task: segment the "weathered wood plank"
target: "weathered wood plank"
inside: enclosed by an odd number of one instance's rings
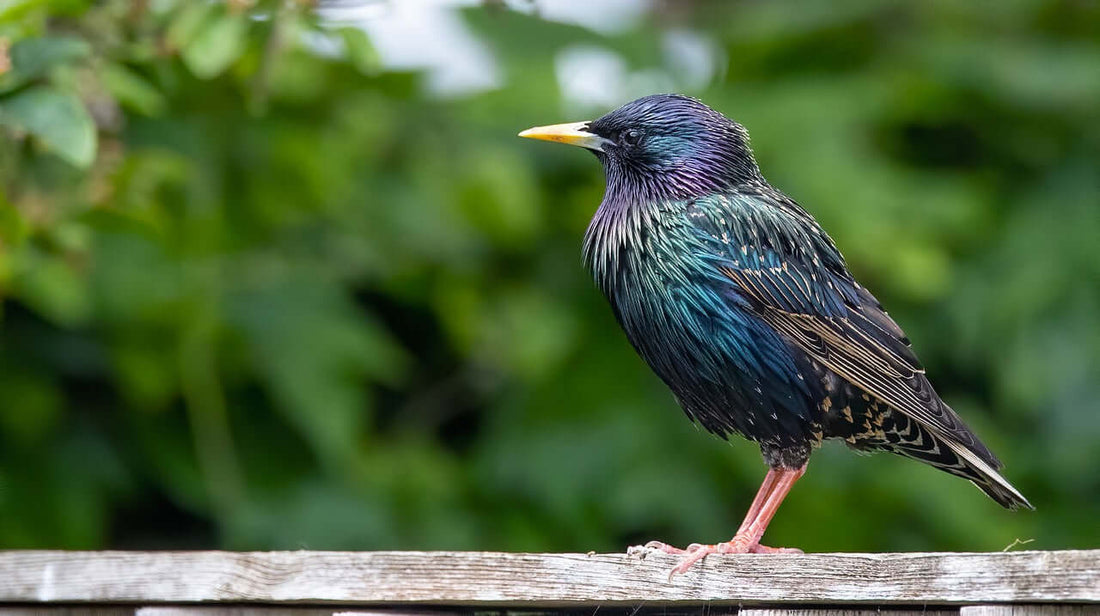
[[[989,605],[965,606],[960,609],[960,616],[1100,616],[1100,605],[1071,605],[1027,604],[1004,604],[1002,605]]]
[[[987,553],[753,555],[712,556],[686,574],[669,581],[666,575],[677,559],[656,553],[643,560],[621,554],[533,554],[454,552],[92,552],[24,551],[0,552],[0,602],[120,602],[140,604],[210,602],[319,604],[323,603],[511,606],[515,607],[625,605],[647,602],[709,602],[721,605],[789,603],[800,604],[899,605],[1016,602],[1100,602],[1100,550],[1086,551]]]
[[[844,609],[840,608],[832,609],[819,608],[815,609],[753,609],[748,608],[739,610],[738,616],[959,616],[958,609]]]
[[[135,610],[131,607],[109,606],[76,606],[36,605],[32,606],[0,607],[0,616],[133,616]]]
[[[142,607],[134,611],[133,616],[448,616],[458,612],[454,611],[403,609],[399,608],[349,612],[332,607],[327,608],[299,607],[275,604],[277,605],[221,605],[217,606],[203,605],[182,605]]]
[[[244,606],[185,606],[176,605],[172,606],[162,606],[142,607],[133,612],[133,616],[334,616],[334,610],[330,608],[306,608],[282,605]],[[396,613],[390,616],[403,616]]]

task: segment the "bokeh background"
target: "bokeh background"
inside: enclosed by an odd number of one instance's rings
[[[1046,0],[962,3],[843,0],[695,2],[541,0],[530,2],[360,1],[19,0],[0,7],[0,548],[456,549],[614,551],[654,537],[676,543],[723,540],[734,531],[765,470],[754,444],[721,442],[691,425],[631,349],[579,261],[581,236],[604,190],[598,162],[582,151],[520,140],[515,133],[532,125],[592,118],[637,96],[671,90],[695,95],[749,127],[764,174],[818,217],[863,280],[907,330],[939,390],[1007,464],[1006,474],[1037,506],[1036,512],[1007,513],[965,482],[901,458],[856,456],[837,444],[824,446],[768,531],[769,542],[813,551],[1100,547],[1100,3]]]

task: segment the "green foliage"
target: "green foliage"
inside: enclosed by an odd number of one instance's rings
[[[9,81],[22,82],[44,76],[55,67],[86,58],[91,54],[91,49],[87,42],[76,38],[43,36],[23,39],[15,43],[10,50],[11,71]]]
[[[92,163],[96,147],[96,135],[93,120],[79,99],[73,95],[60,92],[48,87],[34,87],[4,98],[0,107],[0,123],[15,129],[25,131],[38,138],[44,146],[75,166],[86,167]]]
[[[239,58],[244,49],[248,32],[248,17],[239,11],[231,9],[230,5],[219,3],[192,3],[185,7],[173,22],[167,34],[168,42],[179,49],[183,61],[193,74],[201,79],[208,79],[218,76]]]
[[[1038,507],[1037,513],[1005,513],[966,483],[902,459],[856,457],[837,445],[824,447],[772,526],[771,542],[813,550],[1000,549],[1020,537],[1036,548],[1096,547],[1100,500],[1100,173],[1100,12],[1087,3],[1029,0],[991,5],[885,2],[688,3],[648,14],[641,23],[607,35],[492,6],[465,9],[460,17],[499,64],[500,88],[451,99],[428,95],[423,74],[390,70],[362,29],[320,21],[307,2],[159,2],[9,1],[0,10],[0,547],[149,547],[614,550],[652,537],[679,543],[720,540],[732,533],[764,470],[749,443],[724,444],[692,427],[628,345],[579,264],[580,237],[601,195],[603,178],[591,156],[517,140],[514,133],[531,125],[576,120],[558,87],[559,53],[593,45],[619,55],[630,80],[697,95],[748,126],[765,174],[819,217],[858,273],[909,332],[936,385],[1007,464],[1007,475]],[[670,32],[706,36],[717,49],[719,71],[704,88],[692,87],[665,45]]]

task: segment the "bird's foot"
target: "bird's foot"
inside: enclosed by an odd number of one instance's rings
[[[628,550],[628,554],[643,558],[652,551],[656,551],[683,556],[681,560],[669,573],[670,580],[675,576],[686,572],[697,562],[712,554],[775,554],[779,553],[796,554],[802,554],[802,550],[795,548],[775,548],[763,545],[747,537],[739,535],[729,541],[716,544],[692,544],[682,549],[657,541],[651,541],[642,546],[634,546]]]
[[[640,559],[644,559],[652,553],[657,551],[674,555],[686,554],[686,550],[658,541],[650,541],[643,545],[636,545],[628,547],[627,552],[628,556]]]

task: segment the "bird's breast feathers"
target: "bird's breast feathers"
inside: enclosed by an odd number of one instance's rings
[[[696,200],[655,203],[647,206],[608,208],[606,203],[594,218],[586,237],[585,261],[608,298],[623,329],[638,352],[675,393],[688,413],[719,434],[737,432],[757,439],[808,438],[815,407],[813,402],[815,383],[809,375],[809,364],[775,331],[756,316],[722,268],[728,261],[728,243],[740,238],[736,230],[740,224],[733,216]],[[709,232],[711,217],[719,224],[725,223],[725,231]]]

